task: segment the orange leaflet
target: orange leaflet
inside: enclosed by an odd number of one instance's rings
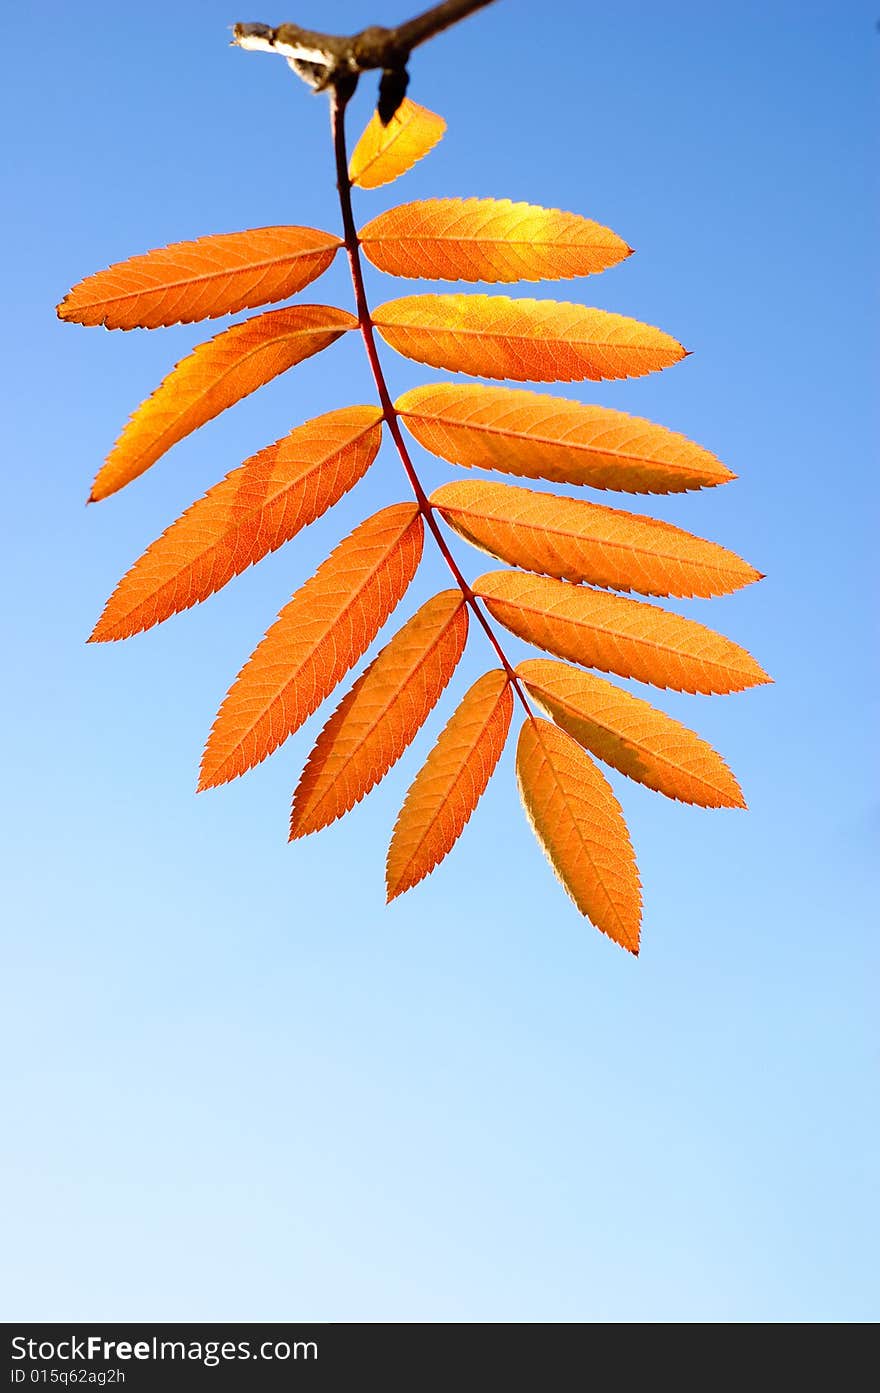
[[[344,332],[357,327],[357,319],[345,311],[328,306],[302,305],[265,313],[231,327],[200,346],[179,363],[131,417],[94,481],[90,502],[102,499],[122,488],[145,471],[173,445],[219,413],[297,363],[324,349]]]
[[[740,786],[720,755],[693,732],[653,706],[601,678],[551,660],[537,659],[523,661],[515,669],[537,704],[588,751],[627,776],[671,798],[705,807],[745,808]]]
[[[370,261],[381,270],[402,277],[494,283],[570,278],[604,270],[631,255],[631,248],[612,231],[584,217],[504,199],[450,198],[407,203],[389,210],[366,225],[360,232],[361,247]]]
[[[91,636],[91,641],[120,639],[141,631],[199,602],[224,586],[230,579],[282,545],[328,509],[361,478],[375,458],[381,442],[381,408],[356,406],[324,414],[291,431],[286,437],[253,456],[184,512],[143,554],[117,586]]]
[[[484,791],[503,751],[512,715],[513,697],[506,673],[501,668],[485,674],[469,690],[451,718],[409,790],[394,829],[387,860],[387,893],[389,902],[427,876],[449,852],[465,826]]]
[[[500,571],[481,576],[472,586],[496,619],[513,633],[562,658],[658,686],[691,692],[728,693],[771,681],[765,672],[743,648],[700,624],[652,605],[543,577]]]
[[[583,404],[526,390],[451,383],[422,386],[401,395],[395,404],[411,434],[429,451],[455,464],[554,482],[641,493],[672,493],[720,484],[736,477],[707,450],[662,427],[615,410]]]
[[[517,752],[517,775],[522,801],[534,831],[562,884],[578,908],[600,930],[633,954],[638,955],[641,912],[641,891],[635,857],[623,815],[608,782],[579,745],[571,737],[548,722],[537,718],[525,721],[520,733]]]
[[[447,590],[431,598],[391,640],[342,700],[317,739],[295,792],[290,829],[291,840],[316,831],[342,816],[378,783],[409,746],[446,687],[464,650],[468,627],[467,611],[461,590]]]
[[[77,283],[56,309],[61,320],[114,329],[151,328],[208,319],[288,298],[322,275],[343,243],[335,236],[309,227],[275,226],[175,243],[116,264]]]
[[[663,331],[617,314],[569,303],[474,294],[412,296],[385,303],[372,313],[373,322],[388,344],[406,357],[440,368],[491,378],[508,378],[521,381],[572,381],[637,377],[666,367],[686,356],[683,347]]]
[[[430,498],[449,524],[467,541],[511,565],[565,579],[651,595],[702,596],[729,593],[761,578],[759,573],[733,553],[662,521],[589,503],[504,484],[470,481],[443,485]]]
[[[423,526],[416,504],[400,504],[384,509],[354,529],[287,604],[239,674],[216,716],[202,759],[199,789],[230,781],[267,757],[306,720],[360,657],[406,591],[422,556]]]
[[[383,126],[376,112],[374,112],[352,154],[349,166],[349,176],[352,183],[363,188],[372,189],[391,182],[406,172],[438,143],[446,129],[446,122],[438,115],[404,97],[403,102],[388,124]]]

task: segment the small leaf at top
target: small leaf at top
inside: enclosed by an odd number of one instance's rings
[[[633,849],[624,818],[610,785],[587,754],[568,734],[541,718],[524,721],[517,747],[517,777],[524,806],[535,834],[564,887],[578,908],[596,927],[634,955],[638,955],[641,913],[641,888]]]
[[[623,412],[520,389],[456,383],[436,383],[412,389],[400,396],[395,404],[409,430],[426,449],[454,464],[561,483],[640,493],[671,493],[718,485],[736,477],[708,451],[675,432]]]
[[[360,241],[367,258],[381,271],[403,277],[495,283],[570,278],[601,271],[622,261],[632,251],[623,240],[607,228],[581,216],[504,199],[452,198],[406,203],[381,214],[360,230]]]
[[[169,448],[215,416],[289,368],[329,346],[345,332],[357,327],[357,319],[345,310],[319,305],[299,305],[261,314],[223,331],[182,359],[149,398],[132,415],[94,481],[89,501],[99,501],[122,488],[154,464]]]
[[[443,369],[496,379],[507,378],[520,381],[567,381],[616,379],[640,376],[670,366],[687,355],[685,349],[665,332],[623,316],[572,303],[476,294],[410,296],[386,303],[373,312],[372,319],[385,341],[404,356]]]
[[[387,125],[383,125],[378,113],[373,113],[351,156],[349,167],[349,176],[352,183],[363,188],[372,189],[391,182],[406,172],[438,143],[447,127],[443,118],[405,97]]]
[[[62,320],[111,329],[153,328],[203,320],[286,299],[319,277],[329,266],[342,242],[338,237],[309,227],[275,226],[175,243],[115,264],[77,283],[56,310]]]

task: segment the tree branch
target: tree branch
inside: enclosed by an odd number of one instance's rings
[[[446,0],[394,29],[372,26],[352,36],[338,36],[305,29],[293,24],[283,24],[274,29],[258,22],[234,25],[232,44],[246,50],[273,52],[285,57],[292,69],[316,91],[334,87],[352,93],[361,72],[373,69],[384,70],[380,86],[379,114],[384,124],[388,123],[403,99],[408,79],[406,67],[412,49],[492,2],[488,0]]]
[[[408,54],[415,47],[455,24],[475,11],[488,5],[493,0],[446,0],[395,29],[387,32],[394,36],[394,42]]]

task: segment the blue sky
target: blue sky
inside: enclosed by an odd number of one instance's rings
[[[726,754],[747,792],[749,814],[688,810],[614,776],[635,840],[647,897],[642,956],[636,963],[579,919],[544,862],[517,803],[510,749],[458,849],[423,887],[386,910],[381,875],[388,834],[408,783],[450,711],[449,696],[388,780],[339,826],[289,848],[288,798],[321,716],[251,776],[211,795],[193,796],[200,746],[227,685],[282,603],[361,516],[408,495],[392,452],[328,517],[200,608],[122,646],[83,643],[113,583],[154,536],[226,470],[310,415],[373,396],[356,336],[290,373],[183,443],[118,498],[84,509],[89,481],[129,412],[206,331],[203,325],[124,335],[58,325],[52,307],[75,279],[112,261],[173,239],[288,221],[337,228],[324,99],[311,97],[280,61],[225,46],[234,19],[296,20],[342,31],[409,17],[407,5],[376,12],[362,0],[240,15],[224,3],[43,6],[39,42],[9,49],[7,213],[0,231],[6,276],[7,483],[2,550],[6,676],[0,695],[5,740],[3,1033],[5,1319],[831,1320],[877,1318],[876,881],[875,466],[870,451],[873,253],[870,85],[879,52],[873,4],[544,6],[545,33],[524,0],[504,0],[416,55],[410,93],[450,122],[443,144],[397,186],[357,197],[362,220],[399,200],[444,194],[508,196],[582,212],[618,230],[638,253],[607,274],[543,291],[659,323],[694,351],[682,365],[640,381],[558,389],[658,420],[713,448],[741,477],[723,490],[633,504],[733,547],[769,576],[740,595],[677,606],[744,643],[775,676],[776,685],[725,698],[659,697]],[[304,298],[351,305],[342,260]],[[477,633],[451,690],[459,695],[488,661]],[[386,350],[393,392],[432,377]],[[398,618],[445,580],[431,557]],[[352,125],[367,120],[374,86],[363,82]],[[452,468],[419,454],[431,487]],[[374,304],[396,288],[371,272]],[[484,561],[457,548],[474,576]]]

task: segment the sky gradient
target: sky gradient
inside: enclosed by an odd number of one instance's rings
[[[657,704],[694,727],[726,755],[746,791],[748,814],[686,809],[612,774],[639,856],[647,908],[637,963],[581,920],[549,870],[521,813],[513,775],[513,742],[459,846],[430,880],[386,910],[382,867],[389,832],[412,774],[489,651],[476,631],[447,696],[389,779],[340,824],[291,848],[285,841],[290,794],[326,709],[258,771],[215,793],[193,796],[200,747],[228,684],[282,604],[361,517],[408,494],[388,444],[370,475],[324,519],[199,608],[125,644],[84,645],[107,594],[145,545],[218,477],[307,417],[374,396],[355,334],[202,428],[118,497],[86,510],[88,483],[129,413],[210,325],[122,335],[58,324],[52,307],[73,282],[108,263],[175,239],[279,222],[339,228],[324,97],[311,97],[280,60],[227,47],[232,21],[292,19],[343,32],[410,17],[400,2],[377,14],[365,0],[245,14],[211,0],[131,6],[42,6],[40,46],[10,49],[6,84],[9,212],[0,231],[6,268],[7,504],[2,518],[7,676],[0,693],[5,740],[3,1034],[4,1319],[852,1320],[877,1318],[876,925],[876,430],[869,406],[877,370],[871,87],[879,54],[875,4],[550,4],[538,33],[526,0],[503,0],[415,56],[410,94],[448,119],[446,140],[400,183],[356,198],[361,221],[401,200],[443,195],[505,196],[583,213],[617,230],[637,251],[623,266],[584,281],[513,292],[577,299],[663,326],[694,352],[683,364],[638,381],[550,389],[650,417],[712,448],[740,477],[727,488],[657,500],[594,496],[667,519],[745,554],[768,578],[734,597],[670,605],[743,642],[775,677],[775,685],[724,698],[660,695]],[[399,624],[445,579],[427,546],[425,567],[395,618]],[[341,258],[304,300],[352,305]],[[383,351],[393,394],[438,375]],[[375,84],[365,79],[353,105],[353,137],[370,113]],[[368,270],[372,302],[413,290]],[[456,471],[419,451],[431,488]],[[455,551],[475,576],[485,561],[460,543]]]

